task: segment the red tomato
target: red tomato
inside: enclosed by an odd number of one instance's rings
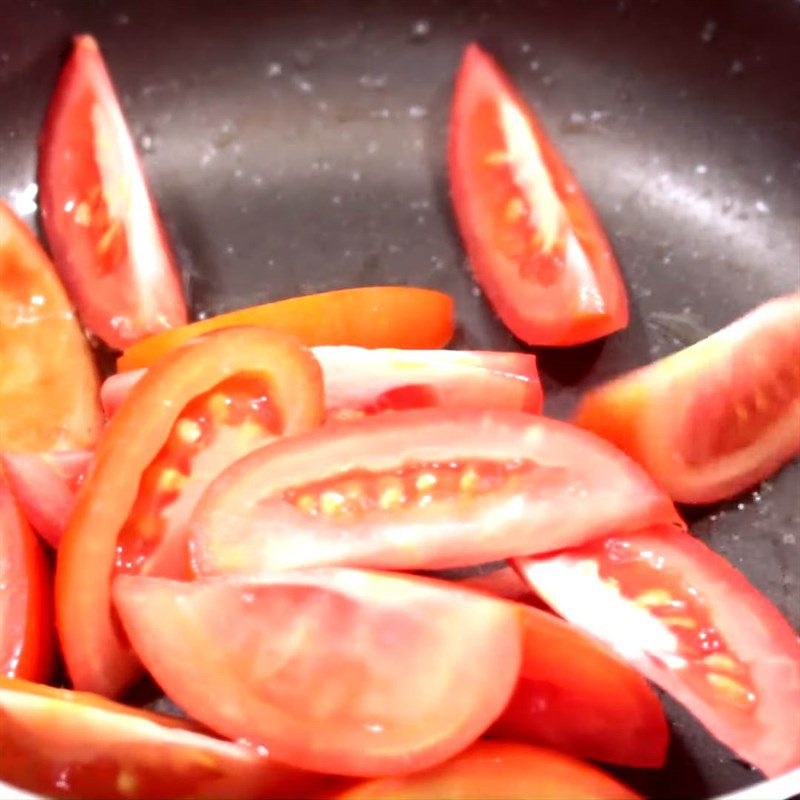
[[[435,290],[405,286],[378,286],[337,290],[291,298],[222,314],[153,336],[126,350],[117,361],[118,370],[125,371],[148,366],[169,351],[189,340],[214,330],[245,325],[260,325],[295,335],[308,346],[329,345],[355,345],[372,348],[396,348],[423,349],[443,347],[452,337],[454,330],[453,300],[448,296]]]
[[[57,619],[66,665],[75,687],[113,696],[137,676],[138,663],[110,613],[110,580],[115,571],[183,577],[189,574],[185,524],[207,484],[230,463],[279,434],[295,434],[319,425],[323,417],[322,384],[318,363],[295,339],[260,328],[242,328],[216,332],[177,350],[149,370],[108,425],[58,551],[56,579]]]
[[[458,567],[570,546],[622,529],[635,529],[652,522],[678,519],[671,502],[635,464],[605,442],[565,423],[521,413],[445,408],[396,412],[347,423],[343,422],[254,453],[231,467],[207,490],[192,520],[192,560],[198,575],[240,572],[255,574],[280,569],[338,564],[385,569],[417,570]]]
[[[543,399],[535,358],[532,354],[517,353],[432,350],[369,349],[345,346],[320,346],[312,349],[323,371],[328,418],[345,418],[384,411],[435,406],[489,408],[501,408],[541,413]],[[109,419],[145,370],[141,369],[115,374],[106,379],[101,388],[101,401],[106,415]]]
[[[367,413],[437,406],[472,408],[494,408],[541,413],[543,399],[535,358],[531,354],[458,351],[410,351],[386,349],[371,350],[357,347],[317,347],[313,351],[323,370],[326,396],[326,410],[330,416],[355,411]]]
[[[110,346],[121,349],[150,334],[185,324],[187,317],[179,277],[111,80],[95,40],[86,35],[74,37],[74,50],[65,65],[48,113],[41,142],[39,178],[42,220],[58,268],[85,324]]]
[[[676,530],[657,528],[630,535],[621,535],[553,556],[518,560],[518,565],[534,589],[563,616],[609,644],[648,677],[689,708],[718,739],[770,776],[800,765],[800,729],[796,712],[800,705],[800,640],[778,611],[725,560],[690,535]]]
[[[730,497],[765,478],[800,451],[800,292],[767,302],[709,338],[590,392],[578,410],[576,422],[615,443],[647,468],[653,476],[676,500],[687,503],[707,503]]]
[[[481,741],[443,765],[407,776],[381,778],[363,783],[337,796],[341,800],[484,800],[532,800],[565,800],[621,800],[636,799],[638,795],[595,767],[558,752],[544,748],[515,742]]]
[[[267,746],[276,758],[304,769],[365,777],[416,770],[444,761],[478,738],[505,707],[519,675],[521,636],[516,606],[440,582],[405,576],[340,569],[318,569],[275,574],[256,580],[233,578],[189,583],[121,575],[113,583],[116,606],[133,646],[163,690],[191,715],[225,736]]]
[[[31,530],[13,498],[0,469],[0,589],[0,675],[24,677],[34,680],[47,680],[52,668],[52,606],[50,569],[39,541]]]
[[[631,667],[611,653],[605,646],[549,613],[530,607],[522,607],[523,633],[523,655],[520,679],[508,707],[491,730],[491,735],[546,745],[581,758],[636,767],[662,767],[665,761],[669,734],[666,720],[660,702],[645,680]]]
[[[33,235],[4,202],[0,201],[0,365],[0,448],[9,451],[38,451],[92,446],[101,430],[102,420],[97,397],[98,379],[90,352],[62,286],[49,260]]]
[[[50,546],[57,547],[73,508],[77,489],[82,482],[94,453],[88,450],[77,450],[48,453],[0,453],[0,457],[10,489],[26,519]]]
[[[475,276],[500,317],[514,334],[531,345],[570,345],[595,339],[625,327],[628,320],[626,291],[614,255],[596,216],[578,184],[533,113],[494,61],[475,44],[468,46],[457,80],[451,115],[449,151],[449,169],[454,208]]]
[[[322,779],[277,763],[265,753],[207,735],[192,722],[127,707],[90,694],[47,687],[21,680],[0,678],[0,752],[0,779],[46,797],[114,799],[133,798],[284,798],[307,797],[310,790],[319,788]]]

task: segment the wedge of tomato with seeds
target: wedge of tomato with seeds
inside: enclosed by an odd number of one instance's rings
[[[728,562],[689,534],[672,528],[657,528],[616,536],[573,550],[514,562],[528,582],[558,613],[608,644],[650,678],[690,709],[712,734],[770,777],[800,766],[800,727],[797,723],[797,710],[800,706],[800,639],[776,608],[760,594]]]
[[[192,722],[125,706],[91,694],[48,687],[22,680],[0,678],[0,752],[0,779],[45,797],[114,800],[141,798],[249,799],[302,797],[321,789],[324,779],[277,763],[274,759],[247,746],[217,739]]]
[[[49,678],[53,665],[53,637],[51,571],[40,542],[29,526],[11,493],[0,468],[0,675],[45,681]]]
[[[207,490],[190,522],[193,565],[199,575],[241,572],[256,574],[279,569],[338,564],[384,569],[419,570],[458,567],[575,545],[618,530],[633,529],[659,521],[678,521],[673,505],[636,464],[602,440],[565,423],[522,413],[441,408],[398,412],[338,423],[251,454],[224,472]]]
[[[800,292],[768,301],[725,328],[698,343],[591,391],[578,408],[576,423],[608,439],[639,461],[678,502],[707,503],[733,496],[768,476],[800,452]]]
[[[173,700],[199,721],[229,737],[267,746],[274,757],[301,768],[345,775],[368,776],[415,771],[446,760],[478,738],[505,707],[516,682],[520,665],[521,631],[516,606],[478,593],[458,590],[446,583],[407,576],[342,569],[318,569],[283,573],[257,579],[234,578],[189,582],[120,575],[114,582],[114,598],[128,636],[150,672]]]
[[[542,747],[510,741],[480,741],[444,764],[406,776],[385,777],[362,783],[337,795],[338,800],[482,800],[532,800],[565,800],[634,800],[640,796],[599,769],[560,752]]]
[[[64,67],[46,118],[40,146],[39,180],[42,221],[59,271],[84,323],[112,348],[122,349],[146,336],[186,323],[187,314],[179,277],[118,100],[96,41],[89,35],[75,36],[72,53]]]
[[[666,719],[659,700],[641,675],[598,641],[547,612],[523,605],[520,610],[523,627],[523,654],[520,678],[509,705],[490,731],[490,735],[548,746],[584,759],[635,767],[662,767],[665,761],[669,735]]]
[[[99,382],[90,351],[65,292],[51,263],[32,233],[4,201],[0,201],[0,361],[0,449],[7,451],[42,451],[92,447],[100,433],[102,421],[97,395]]]
[[[56,601],[58,624],[67,669],[75,687],[114,696],[138,675],[138,661],[115,622],[110,603],[110,583],[113,573],[126,572],[186,577],[189,572],[185,525],[198,498],[216,474],[248,452],[279,436],[304,432],[320,424],[324,413],[320,369],[314,357],[296,339],[261,328],[238,328],[212,333],[163,358],[135,387],[109,424],[96,452],[95,464],[84,485],[57,554]]]
[[[449,171],[454,209],[474,273],[500,318],[516,336],[529,344],[570,345],[592,340],[627,326],[628,316],[626,291],[613,252],[597,218],[579,185],[530,109],[492,59],[474,43],[467,48],[457,79],[451,114],[449,148]]]
[[[93,451],[86,450],[48,452],[0,453],[0,459],[11,491],[25,517],[37,533],[53,548],[57,547],[74,506],[76,493],[84,478],[93,457]]]
[[[402,286],[380,286],[345,289],[297,297],[225,313],[151,337],[127,349],[117,361],[120,372],[145,367],[184,342],[214,330],[245,325],[260,325],[295,335],[308,346],[329,345],[350,345],[371,348],[394,348],[425,349],[442,347],[450,341],[454,332],[454,311],[452,298],[442,293],[431,289]]]

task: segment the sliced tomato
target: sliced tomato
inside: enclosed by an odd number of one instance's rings
[[[194,570],[203,575],[239,572],[254,574],[280,569],[338,564],[385,569],[420,570],[466,566],[575,545],[620,529],[635,529],[651,522],[678,519],[671,502],[632,461],[601,440],[565,423],[521,413],[446,408],[396,412],[333,425],[254,453],[231,467],[210,486],[191,521]]]
[[[53,651],[51,572],[41,544],[25,520],[12,495],[0,469],[0,675],[15,676],[37,680],[47,680],[52,669]]]
[[[673,529],[656,528],[632,534],[615,536],[582,548],[546,557],[517,560],[518,567],[534,589],[563,616],[606,642],[644,674],[689,708],[713,735],[768,775],[776,775],[800,765],[800,729],[796,712],[800,705],[800,640],[775,607],[764,598],[726,560],[686,533]]]
[[[101,429],[102,421],[98,400],[98,379],[87,342],[84,338],[65,292],[49,260],[32,233],[4,202],[0,201],[0,371],[0,448],[9,451],[33,451],[89,447],[93,445]]]
[[[444,764],[412,775],[381,778],[363,783],[338,795],[339,800],[482,800],[532,800],[565,800],[627,800],[639,797],[633,791],[595,767],[553,750],[516,742],[481,741]]]
[[[346,289],[298,297],[235,311],[213,317],[152,337],[125,351],[116,363],[120,371],[146,367],[181,343],[213,330],[242,325],[261,325],[296,335],[307,345],[350,345],[374,348],[397,348],[420,349],[443,347],[451,338],[454,331],[453,302],[450,297],[434,290],[401,286],[384,286]]]
[[[589,392],[578,409],[576,422],[615,443],[647,468],[653,477],[680,503],[706,503],[728,498],[765,478],[800,451],[800,292],[767,302],[707,339]]]
[[[581,758],[635,767],[660,767],[664,765],[669,735],[666,719],[658,698],[641,675],[600,643],[549,613],[530,607],[521,607],[523,626],[523,656],[520,678],[509,705],[491,730],[491,735],[549,746]]]
[[[533,113],[494,61],[475,44],[468,46],[457,79],[451,115],[449,150],[449,170],[454,208],[474,273],[498,315],[515,335],[531,345],[570,345],[596,339],[627,326],[628,314],[625,287],[611,247],[588,200]]]
[[[534,355],[520,353],[453,351],[407,351],[392,349],[367,349],[355,347],[316,347],[314,353],[322,367],[325,381],[326,407],[329,416],[347,416],[354,411],[369,414],[383,411],[440,406],[471,408],[497,408],[541,413],[543,397]]]
[[[187,317],[179,277],[121,108],[96,41],[90,36],[75,36],[73,50],[64,67],[45,122],[40,151],[39,179],[42,220],[56,265],[85,324],[111,347],[121,349],[148,335],[186,323]]]
[[[266,745],[276,758],[301,768],[344,775],[371,776],[422,769],[445,760],[475,740],[503,710],[516,683],[520,665],[521,631],[516,606],[441,582],[412,577],[344,569],[316,569],[270,575],[257,580],[234,578],[189,583],[121,575],[114,582],[114,599],[131,642],[160,686],[193,717],[228,737]]]
[[[386,411],[439,406],[470,408],[496,408],[541,413],[543,398],[535,357],[524,353],[430,350],[370,349],[346,346],[320,346],[312,349],[323,370],[327,418],[348,418]],[[101,400],[105,414],[109,419],[145,369],[117,373],[106,379],[101,388]]]
[[[57,547],[74,505],[76,492],[83,480],[93,456],[93,450],[77,450],[48,453],[0,453],[0,457],[10,489],[26,519],[34,529],[52,547]]]
[[[56,581],[57,617],[66,666],[75,687],[113,696],[138,674],[138,661],[111,616],[110,581],[115,571],[183,577],[189,573],[185,525],[201,493],[217,474],[244,454],[282,434],[300,433],[321,423],[323,414],[321,371],[312,355],[296,339],[261,328],[239,328],[214,333],[172,353],[148,371],[110,422],[96,452],[94,467],[87,477],[58,550]]]
[[[301,798],[320,788],[322,778],[279,764],[265,752],[213,737],[192,722],[125,706],[91,694],[48,687],[22,680],[0,678],[0,751],[0,779],[46,797],[114,799],[133,798]]]

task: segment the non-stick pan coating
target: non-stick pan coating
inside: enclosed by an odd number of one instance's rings
[[[195,313],[209,313],[300,293],[361,284],[408,283],[436,287],[455,296],[459,319],[458,347],[518,348],[474,288],[451,217],[443,159],[453,75],[466,42],[477,39],[496,54],[542,117],[598,208],[625,272],[633,303],[631,327],[602,344],[539,353],[551,413],[567,415],[581,390],[691,342],[773,295],[796,288],[800,279],[800,5],[792,0],[621,2],[292,2],[0,0],[0,194],[34,217],[35,144],[42,117],[71,33],[89,31],[99,38],[144,155],[144,162],[185,273]],[[800,501],[797,462],[755,491],[722,506],[689,512],[695,533],[725,555],[800,628]],[[672,797],[701,797],[754,783],[759,776],[708,737],[686,714],[669,705],[675,731],[669,766],[662,774],[626,773],[642,790]]]

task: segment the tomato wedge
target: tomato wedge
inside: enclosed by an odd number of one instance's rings
[[[111,615],[110,582],[115,571],[185,577],[189,574],[185,526],[197,500],[211,480],[229,464],[278,435],[300,433],[321,423],[323,416],[322,385],[318,362],[295,339],[261,328],[242,328],[216,332],[172,353],[147,372],[109,424],[97,450],[94,466],[85,482],[58,551],[56,578],[57,619],[66,665],[75,687],[113,696],[137,676],[138,662]]]
[[[46,453],[0,453],[0,457],[10,489],[24,516],[37,533],[52,547],[57,547],[74,505],[76,492],[83,480],[93,457],[93,451],[86,450]]]
[[[191,520],[193,568],[202,575],[238,572],[257,574],[278,569],[341,564],[382,569],[420,570],[459,567],[571,546],[620,529],[636,529],[651,522],[678,520],[671,502],[632,461],[600,439],[568,424],[522,413],[445,408],[403,411],[335,424],[251,454],[228,469],[208,489]]]
[[[595,767],[553,750],[516,742],[481,741],[443,765],[407,776],[382,778],[366,782],[337,795],[338,800],[480,800],[532,800],[565,800],[627,800],[639,797],[628,788]]]
[[[0,677],[0,752],[0,779],[46,797],[65,797],[110,800],[128,798],[288,798],[309,796],[308,792],[319,788],[322,778],[281,765],[265,753],[208,735],[195,723],[128,707],[87,693],[56,689],[25,681]]]
[[[15,502],[0,469],[0,588],[0,675],[15,676],[39,680],[48,679],[52,668],[52,601],[50,583],[50,570],[40,542],[33,533]]]
[[[40,150],[39,180],[42,220],[57,267],[85,324],[111,347],[121,349],[150,334],[185,324],[187,317],[179,277],[118,100],[96,41],[90,36],[75,36],[73,50],[63,69],[45,123]]]
[[[575,422],[607,438],[640,462],[677,501],[688,503],[707,503],[730,497],[761,481],[800,451],[800,292],[765,303],[722,330],[696,344],[590,392],[580,405]]]
[[[97,396],[98,380],[90,352],[62,286],[49,260],[31,232],[4,202],[0,201],[0,373],[0,446],[3,450],[16,451],[81,448],[92,446],[100,431],[102,420]]]
[[[421,349],[443,347],[454,333],[453,302],[451,298],[437,291],[422,288],[399,286],[384,286],[346,289],[298,297],[230,312],[152,337],[126,350],[118,360],[117,367],[121,371],[145,367],[182,343],[212,330],[243,325],[261,325],[296,335],[307,345],[352,345],[373,348],[379,347]]]
[[[549,613],[530,607],[521,607],[523,626],[523,655],[520,679],[508,707],[491,730],[491,735],[549,746],[581,758],[635,767],[661,767],[665,763],[669,733],[665,716],[659,700],[641,675],[595,640]]]
[[[256,580],[233,578],[189,583],[122,575],[114,581],[114,600],[131,641],[159,685],[195,718],[226,736],[268,746],[274,757],[301,768],[345,775],[369,776],[418,770],[445,760],[475,740],[504,709],[516,682],[520,665],[520,624],[516,606],[440,582],[411,577],[343,569],[316,569],[272,575]]]
[[[454,208],[474,274],[500,318],[517,337],[532,345],[571,345],[599,338],[628,325],[627,297],[621,274],[606,236],[585,195],[533,113],[494,61],[475,44],[468,46],[457,79],[452,109],[449,146],[449,171]]]
[[[432,350],[370,349],[346,346],[320,346],[312,349],[323,370],[327,418],[346,419],[385,411],[438,406],[470,408],[495,408],[540,413],[544,402],[534,355],[524,353]],[[109,419],[145,370],[141,369],[115,374],[106,379],[101,388],[101,400],[105,414]]]
[[[348,416],[354,411],[368,414],[385,411],[438,406],[469,408],[494,408],[541,413],[543,398],[535,358],[529,353],[431,350],[406,351],[394,349],[368,349],[344,346],[340,347],[317,347],[313,351],[323,370],[326,396],[326,408],[329,416]]]
[[[712,734],[771,777],[800,765],[800,728],[796,714],[800,704],[800,640],[775,607],[762,596],[729,563],[692,536],[673,529],[656,528],[628,535],[615,536],[582,548],[547,557],[517,560],[518,567],[534,589],[563,616],[606,642],[644,674],[689,708]]]

